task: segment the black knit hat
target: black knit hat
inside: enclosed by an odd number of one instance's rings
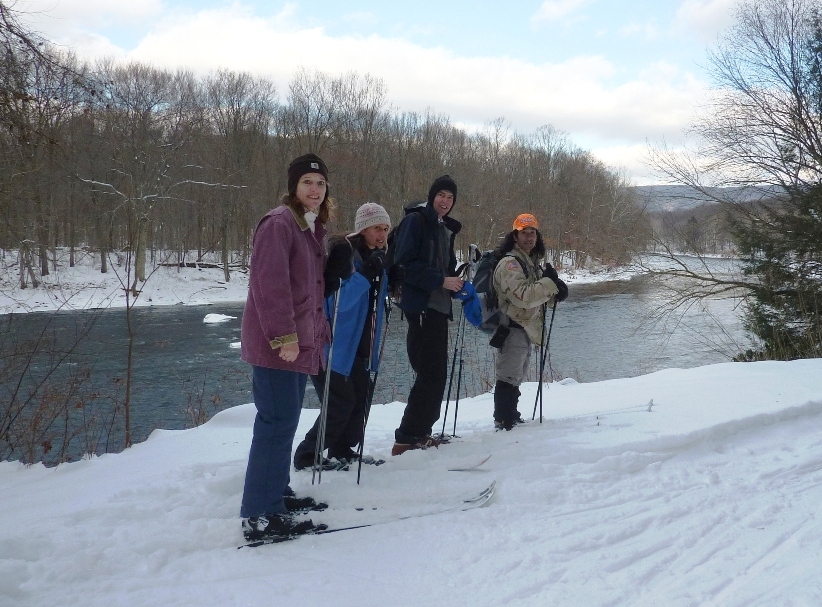
[[[428,199],[428,203],[432,204],[437,193],[442,190],[450,191],[453,195],[454,202],[456,202],[457,196],[457,186],[454,180],[447,174],[435,179],[429,190]]]
[[[328,170],[323,160],[313,153],[308,153],[293,159],[288,168],[288,191],[291,196],[295,196],[298,182],[301,177],[308,173],[320,173],[327,181],[328,177]]]

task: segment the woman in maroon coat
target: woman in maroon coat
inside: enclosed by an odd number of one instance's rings
[[[288,169],[288,194],[282,198],[282,205],[265,214],[255,230],[250,268],[249,289],[242,321],[241,358],[253,366],[253,397],[257,409],[241,507],[242,526],[245,537],[252,541],[270,535],[303,533],[314,528],[311,520],[295,521],[288,511],[314,506],[312,498],[296,499],[288,486],[292,444],[298,423],[308,374],[317,374],[322,365],[324,349],[329,342],[329,326],[323,314],[326,224],[332,204],[328,196],[327,167],[317,155],[307,154],[293,160]]]

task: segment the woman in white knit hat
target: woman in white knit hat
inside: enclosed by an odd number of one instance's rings
[[[391,226],[390,216],[381,205],[369,202],[364,204],[357,210],[353,232],[344,237],[332,237],[329,242],[331,258],[335,248],[353,248],[355,272],[341,285],[333,346],[332,363],[324,446],[329,450],[325,467],[337,467],[355,462],[358,454],[353,448],[361,443],[371,390],[371,373],[376,372],[379,362],[380,342],[386,307],[387,283],[385,260],[388,233]],[[319,417],[295,451],[294,465],[297,470],[311,468],[314,462],[319,422]],[[321,370],[311,378],[320,399],[324,392],[325,370]],[[328,317],[333,307],[333,297],[326,299],[326,310]]]

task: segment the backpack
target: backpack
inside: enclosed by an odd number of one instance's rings
[[[422,213],[415,212],[408,212],[398,224],[391,228],[387,237],[387,251],[385,261],[385,266],[388,278],[388,296],[395,302],[399,302],[401,297],[402,288],[402,284],[404,280],[404,269],[400,266],[396,265],[394,259],[397,234],[411,215],[417,217],[408,221],[424,221]]]
[[[482,331],[489,334],[493,333],[503,321],[504,314],[499,307],[499,300],[493,282],[493,276],[498,264],[507,257],[512,257],[518,261],[527,279],[528,275],[527,266],[516,256],[508,254],[499,256],[495,250],[488,250],[482,254],[474,269],[474,274],[472,282],[482,308],[482,322],[478,328]]]

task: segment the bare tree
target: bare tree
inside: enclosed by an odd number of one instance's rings
[[[822,178],[822,69],[822,28],[820,24],[821,4],[813,0],[763,0],[743,2],[737,7],[736,22],[709,57],[717,88],[712,100],[691,130],[701,144],[691,152],[677,154],[665,148],[652,150],[652,162],[669,180],[689,185],[698,196],[719,202],[726,212],[727,222],[743,257],[740,272],[729,280],[711,275],[702,268],[680,265],[674,274],[690,278],[689,288],[682,289],[680,299],[686,303],[728,287],[747,300],[746,327],[764,342],[763,350],[745,356],[790,357],[819,354],[821,340],[819,324],[821,294],[818,287],[822,260],[817,247],[808,247],[818,232],[818,188]],[[668,250],[668,256],[675,260],[677,256]]]

